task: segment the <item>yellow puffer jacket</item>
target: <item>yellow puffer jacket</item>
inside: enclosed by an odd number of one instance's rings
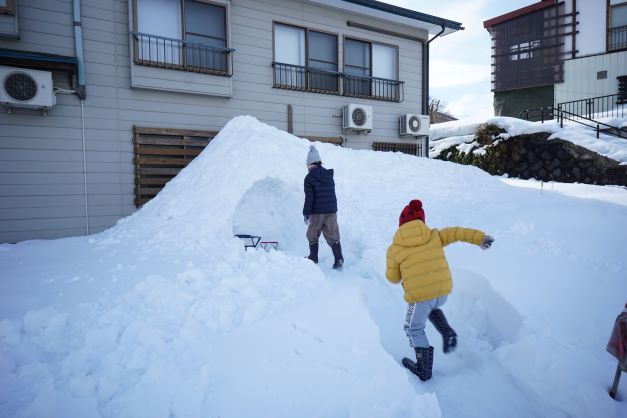
[[[404,298],[406,302],[411,303],[420,302],[449,294],[452,290],[452,279],[448,263],[443,250],[444,246],[459,241],[480,245],[485,234],[479,230],[456,227],[445,228],[441,230],[428,228],[420,219],[404,223],[397,231],[387,252],[387,259],[386,278],[393,283],[399,283],[401,279],[405,294]]]

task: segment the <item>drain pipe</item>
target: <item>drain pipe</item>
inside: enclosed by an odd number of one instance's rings
[[[441,31],[437,33],[434,37],[426,42],[424,40],[422,43],[422,60],[423,66],[422,70],[423,78],[423,110],[424,114],[429,115],[429,44],[434,40],[443,34],[445,30],[445,26],[441,24]],[[425,155],[428,159],[429,155],[429,138],[427,135],[425,143]]]
[[[89,217],[89,208],[88,187],[87,170],[86,151],[85,128],[84,103],[86,95],[84,63],[82,36],[82,30],[80,4],[80,0],[72,0],[75,49],[77,61],[77,87],[74,92],[80,100],[81,105],[81,132],[83,159],[83,172],[85,208],[85,217],[86,235],[90,234]]]
[[[76,90],[77,96],[82,100],[84,100],[86,96],[86,92],[84,72],[84,62],[82,38],[82,30],[80,6],[80,0],[73,0],[73,19],[74,33],[75,49],[77,61],[77,82],[78,86]]]

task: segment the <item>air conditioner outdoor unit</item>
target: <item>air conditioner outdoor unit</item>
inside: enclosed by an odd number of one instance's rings
[[[399,128],[401,136],[425,136],[429,135],[429,115],[410,114],[400,115],[399,122]]]
[[[51,72],[10,67],[0,66],[0,103],[4,105],[9,109],[12,107],[37,108],[47,109],[56,104],[56,98],[54,94],[53,87],[52,76]]]
[[[372,121],[373,115],[372,106],[368,105],[354,104],[349,104],[343,108],[343,131],[352,131],[368,133],[372,130]]]

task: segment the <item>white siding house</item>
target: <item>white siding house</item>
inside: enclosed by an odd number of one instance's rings
[[[137,191],[158,180],[149,176],[140,183],[141,143],[181,144],[179,162],[200,152],[194,144],[207,141],[232,118],[245,113],[296,135],[339,143],[350,148],[373,149],[375,143],[409,147],[420,155],[424,148],[424,137],[400,135],[399,118],[406,114],[426,114],[429,41],[462,29],[460,23],[371,0],[6,0],[0,4],[0,103],[0,242],[82,235],[104,230],[145,202]],[[351,103],[367,111],[367,129],[344,129],[343,109]],[[51,86],[44,81],[32,84],[19,74],[35,70],[51,75]],[[24,105],[36,94],[55,102],[30,109]],[[173,176],[177,169],[149,167],[146,172],[162,176]]]
[[[578,18],[579,24],[575,39],[576,55],[565,60],[564,65],[564,82],[555,84],[555,102],[559,103],[594,97],[613,95],[617,93],[619,84],[618,77],[627,76],[627,1],[621,0],[594,0],[578,1],[573,4],[572,0],[566,2],[566,11],[571,12],[574,6],[579,11]],[[573,37],[565,39],[568,50],[572,48]]]

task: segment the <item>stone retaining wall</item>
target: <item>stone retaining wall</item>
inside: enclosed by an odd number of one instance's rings
[[[544,181],[574,182],[603,185],[620,185],[627,186],[627,165],[620,165],[614,160],[599,155],[587,149],[560,139],[547,140],[549,133],[539,133],[527,135],[521,135],[502,140],[496,137],[494,143],[485,147],[485,152],[474,154],[472,150],[468,153],[461,153],[455,146],[442,151],[437,158],[442,160],[474,165],[492,174],[499,175],[506,174],[510,176],[525,179],[533,178]]]

